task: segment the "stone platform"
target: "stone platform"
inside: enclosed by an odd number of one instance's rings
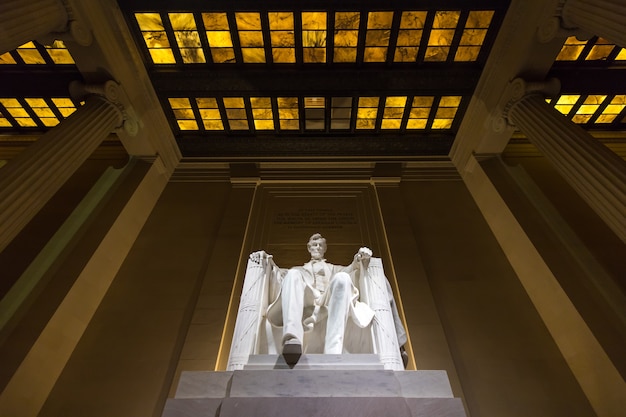
[[[338,355],[304,355],[292,370],[277,355],[265,355],[261,357],[251,356],[248,366],[243,370],[224,372],[184,372],[181,376],[175,397],[167,401],[162,417],[240,417],[280,417],[284,416],[335,417],[367,416],[376,417],[466,417],[460,398],[454,398],[445,371],[390,371],[374,367],[378,359],[373,355],[346,355],[345,359]]]

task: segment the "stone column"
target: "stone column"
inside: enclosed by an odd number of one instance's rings
[[[68,13],[61,0],[2,0],[0,3],[0,54],[14,49],[29,41],[39,38],[53,32],[61,32],[65,31],[68,23]]]
[[[587,33],[600,36],[613,42],[622,47],[626,47],[626,3],[622,0],[567,0],[563,6],[561,14],[563,21],[563,25],[568,28],[578,28]]]
[[[2,251],[102,142],[115,128],[122,126],[124,119],[123,111],[116,102],[117,83],[108,82],[102,94],[90,94],[85,99],[85,104],[69,117],[45,134],[6,165],[0,169],[0,251]]]
[[[579,126],[569,120],[546,102],[544,96],[536,85],[528,83],[521,79],[515,79],[511,85],[511,99],[505,109],[505,116],[509,123],[518,127],[554,166],[567,181],[621,239],[626,243],[626,162],[616,155]]]

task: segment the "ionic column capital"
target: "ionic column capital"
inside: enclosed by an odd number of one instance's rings
[[[545,97],[554,96],[558,94],[561,86],[560,81],[556,78],[552,78],[547,80],[537,81],[529,81],[519,77],[511,81],[508,85],[500,101],[500,105],[497,108],[492,117],[492,129],[496,132],[503,132],[506,128],[516,126],[510,119],[509,115],[512,108],[518,103],[524,100],[528,97],[537,95]]]
[[[120,84],[112,80],[109,80],[101,84],[85,84],[79,81],[74,81],[69,85],[70,96],[76,101],[82,101],[91,96],[98,96],[102,98],[116,106],[122,115],[122,124],[116,129],[122,129],[131,136],[135,136],[139,130],[139,123],[134,110],[124,90]]]
[[[82,19],[78,17],[68,0],[57,0],[61,3],[67,14],[67,20],[65,25],[58,30],[50,32],[37,38],[37,41],[45,45],[49,45],[55,40],[61,40],[65,42],[72,41],[82,46],[88,46],[92,44],[93,40],[93,35],[89,27],[85,26]]]
[[[581,31],[588,34],[600,36],[622,47],[626,47],[626,26],[624,23],[626,20],[626,3],[622,0],[560,0],[557,11],[561,22],[560,26],[566,30],[574,30]],[[583,35],[583,38],[589,38]]]

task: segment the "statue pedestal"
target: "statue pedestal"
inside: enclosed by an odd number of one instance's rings
[[[294,368],[290,369],[278,355],[252,355],[246,369],[222,372],[184,372],[181,376],[175,398],[168,399],[162,417],[193,417],[208,416],[231,417],[239,416],[280,417],[291,415],[314,417],[341,416],[404,417],[467,417],[460,398],[454,398],[445,371],[398,371],[384,370],[375,355],[303,355]]]

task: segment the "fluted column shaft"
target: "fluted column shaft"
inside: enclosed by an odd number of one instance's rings
[[[543,95],[539,93],[531,93],[512,103],[506,112],[509,122],[517,126],[554,166],[567,181],[621,239],[626,242],[626,163],[614,153],[582,129],[545,102]]]
[[[0,3],[0,54],[10,51],[32,40],[40,38],[52,32],[60,32],[65,31],[68,23],[68,14],[66,9],[61,0],[2,0]]]
[[[85,104],[57,126],[50,130],[6,165],[0,169],[0,252],[4,249],[10,242],[59,189],[111,132],[123,123],[123,113],[115,104],[98,95],[93,95],[86,98]]]
[[[597,35],[609,40],[622,47],[626,47],[626,3],[622,0],[567,0],[562,9],[562,16],[565,26],[578,28],[590,34]]]

